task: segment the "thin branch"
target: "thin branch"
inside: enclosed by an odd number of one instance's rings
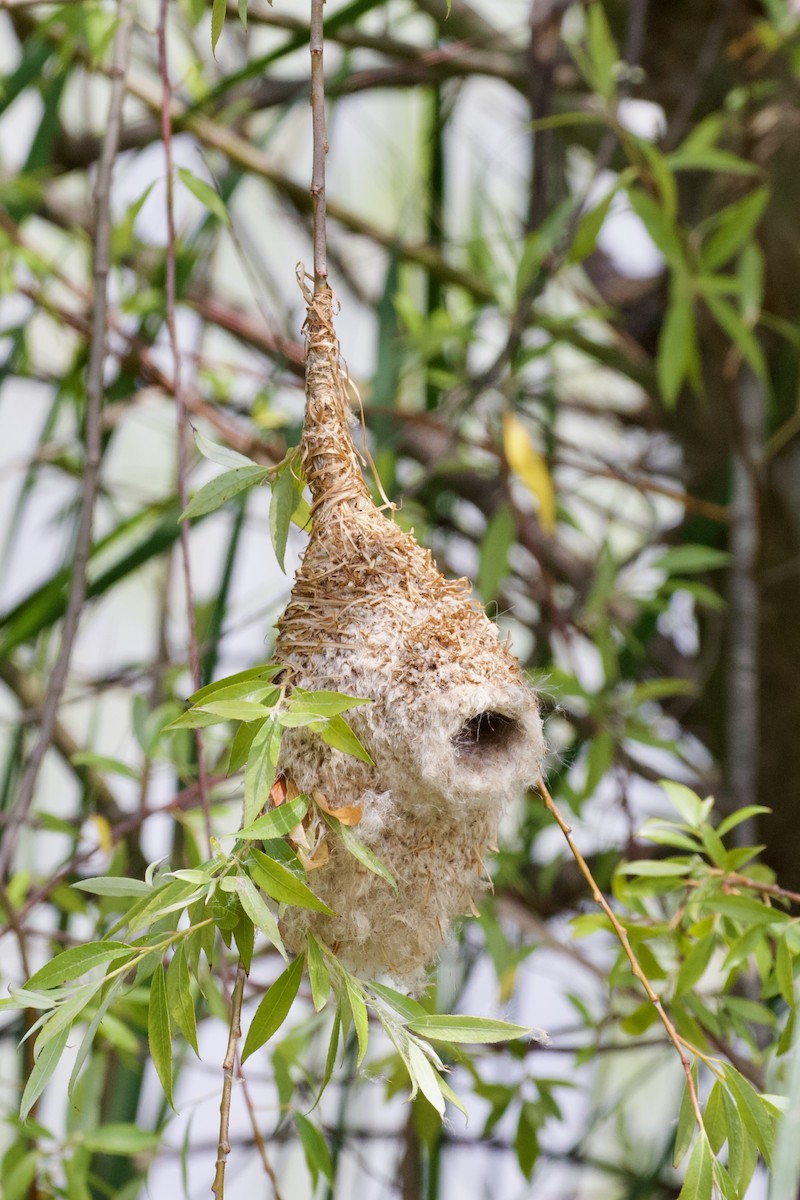
[[[94,288],[85,426],[85,455],[80,513],[73,555],[72,577],[59,650],[43,705],[39,737],[26,764],[15,808],[16,822],[6,830],[0,852],[0,880],[5,879],[10,871],[19,831],[23,825],[33,802],[39,771],[52,740],[87,590],[87,566],[92,544],[93,522],[102,454],[101,411],[103,405],[111,225],[110,190],[120,131],[131,20],[124,1],[120,0],[120,21],[115,37],[111,92],[106,129],[94,193],[95,228],[93,278]]]
[[[224,1188],[226,1164],[231,1148],[229,1133],[232,1088],[238,1042],[241,1036],[241,1011],[246,971],[240,958],[237,968],[236,978],[231,1001],[231,1017],[229,1039],[223,1066],[224,1081],[220,1109],[220,1127],[215,1176],[212,1191],[218,1200],[224,1200]]]
[[[583,876],[589,886],[593,898],[608,918],[630,964],[632,972],[642,986],[647,997],[654,1007],[670,1041],[678,1054],[686,1077],[688,1090],[698,1128],[704,1132],[704,1122],[692,1073],[692,1063],[686,1051],[687,1047],[699,1056],[703,1057],[681,1037],[667,1013],[660,998],[653,988],[632,947],[626,930],[619,920],[597,884],[591,870],[572,836],[572,830],[559,811],[542,778],[535,784],[547,810],[556,821]]]
[[[167,26],[168,0],[161,0],[158,33],[158,54],[162,88],[161,127],[166,169],[166,207],[167,229],[166,264],[166,318],[173,365],[174,392],[176,412],[178,452],[178,491],[182,509],[188,505],[187,408],[181,382],[181,361],[175,319],[176,289],[176,236],[173,199],[172,116],[172,95],[167,56]],[[189,645],[189,663],[195,692],[202,686],[199,649],[196,628],[190,554],[190,521],[181,521],[180,538]],[[199,784],[207,839],[210,853],[212,833],[202,731],[198,728],[195,732]]]
[[[313,146],[313,164],[311,188],[313,223],[314,294],[327,290],[328,284],[325,177],[325,161],[328,148],[326,129],[324,65],[323,60],[323,44],[324,0],[311,0],[310,46],[311,64],[311,95]]]

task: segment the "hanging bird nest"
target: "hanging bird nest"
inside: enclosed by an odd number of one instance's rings
[[[544,750],[536,695],[526,686],[514,656],[470,594],[467,580],[446,580],[434,566],[431,555],[373,504],[351,434],[344,380],[332,318],[333,297],[327,288],[307,298],[306,416],[301,445],[303,469],[312,494],[310,539],[294,583],[290,602],[278,625],[277,658],[291,668],[291,682],[310,690],[330,689],[373,701],[346,714],[375,763],[371,765],[330,747],[306,728],[284,730],[279,768],[290,785],[316,796],[321,808],[359,816],[355,832],[396,878],[398,894],[352,855],[337,837],[327,836],[329,858],[314,876],[315,890],[337,914],[334,918],[294,909],[286,924],[289,943],[299,949],[309,926],[331,946],[350,970],[372,977],[386,973],[413,987],[423,981],[424,969],[440,950],[452,918],[474,909],[473,896],[485,879],[484,853],[493,846],[502,809],[537,779]],[[321,812],[310,839],[328,828]]]

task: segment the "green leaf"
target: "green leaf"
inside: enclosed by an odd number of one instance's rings
[[[329,996],[331,983],[330,975],[324,957],[317,940],[311,931],[307,931],[307,968],[315,1011],[319,1012],[326,1004]]]
[[[252,684],[256,686],[260,683],[269,683],[283,668],[278,664],[269,663],[244,670],[206,685],[188,697],[188,703],[192,705],[198,705],[213,696],[226,695],[230,693],[230,689],[240,684]]]
[[[36,972],[27,982],[26,987],[34,990],[58,987],[82,975],[100,965],[132,954],[131,948],[123,943],[113,942],[94,942],[81,946],[76,946],[62,952]]]
[[[688,1081],[684,1086],[679,1114],[672,1160],[673,1166],[677,1168],[687,1153],[692,1142],[696,1127],[696,1118],[689,1088]],[[696,1066],[691,1069],[695,1088],[697,1088],[697,1072]]]
[[[97,770],[122,776],[134,780],[139,780],[140,772],[115,758],[87,751],[83,751],[72,755],[69,761],[76,766],[91,766]]]
[[[668,860],[639,860],[620,864],[617,868],[617,875],[641,877],[664,877],[685,876],[693,870],[692,863],[684,863]]]
[[[690,295],[685,290],[674,288],[659,337],[657,355],[657,374],[660,391],[666,405],[672,407],[675,403],[684,381],[689,373],[696,344],[696,327],[694,309]]]
[[[323,817],[330,828],[336,832],[343,842],[347,850],[351,854],[369,870],[387,882],[395,894],[399,894],[399,890],[393,875],[383,863],[349,827],[323,813]]]
[[[357,1060],[357,1066],[363,1061],[368,1045],[368,1012],[361,985],[348,973],[343,971],[347,999],[351,1010],[356,1031],[359,1048]]]
[[[174,1108],[172,1093],[172,1035],[164,968],[159,964],[152,977],[148,1008],[148,1043],[152,1061],[170,1106]]]
[[[93,1153],[126,1156],[132,1156],[159,1147],[162,1135],[138,1127],[137,1125],[125,1123],[111,1123],[80,1134],[80,1144]]]
[[[705,268],[713,271],[725,265],[751,238],[762,216],[769,199],[769,190],[761,186],[715,216],[716,227],[702,248],[702,260]]]
[[[675,996],[679,997],[689,993],[705,973],[714,951],[716,942],[716,935],[712,933],[694,944],[682,964],[678,973],[675,986]]]
[[[537,1106],[530,1102],[524,1102],[521,1106],[514,1144],[520,1170],[527,1181],[531,1181],[534,1168],[539,1156],[539,1148],[538,1135],[539,1124]]]
[[[735,174],[750,175],[759,174],[759,167],[727,151],[715,148],[690,149],[685,142],[683,148],[668,156],[667,162],[674,171],[691,170],[699,170],[717,173],[725,172]]]
[[[677,1200],[712,1200],[713,1181],[712,1168],[712,1161],[713,1157],[706,1136],[701,1134],[694,1146],[687,1170],[684,1182]]]
[[[415,1018],[407,1023],[412,1031],[434,1041],[463,1044],[480,1044],[501,1042],[522,1038],[531,1038],[533,1029],[502,1021],[471,1016],[446,1015],[429,1015]]]
[[[248,27],[247,23],[248,11],[247,13],[248,4],[248,0],[238,0],[238,15],[241,23],[246,33]]]
[[[740,1195],[744,1195],[756,1166],[757,1153],[754,1141],[748,1132],[737,1104],[728,1090],[723,1088],[723,1101],[727,1131],[728,1151],[728,1169]]]
[[[258,890],[248,876],[238,875],[223,881],[223,885],[232,884],[245,912],[257,927],[263,932],[285,960],[288,959],[275,917]]]
[[[694,791],[685,785],[674,781],[666,780],[659,780],[660,785],[667,795],[673,806],[687,824],[695,828],[699,827],[705,819],[704,803]]]
[[[216,47],[223,29],[226,15],[227,4],[227,0],[213,0],[212,5],[211,38],[212,54],[216,57],[215,53]]]
[[[241,699],[219,699],[205,702],[199,707],[201,711],[213,714],[222,717],[226,720],[248,722],[264,719],[272,715],[273,709],[263,704]]]
[[[714,570],[728,565],[732,559],[730,553],[709,546],[686,544],[669,549],[651,564],[653,568],[664,572],[669,575],[689,574]]]
[[[199,429],[193,429],[196,446],[199,451],[205,458],[226,469],[256,465],[253,460],[242,454],[207,438]],[[183,179],[183,171],[179,170],[179,173]],[[216,191],[214,195],[219,200]],[[227,212],[224,217],[227,221]]]
[[[179,519],[183,521],[207,514],[217,509],[236,495],[262,482],[268,476],[269,468],[253,465],[230,470],[210,481],[196,492]],[[224,12],[225,0],[222,0]]]
[[[254,738],[245,768],[245,786],[243,820],[243,826],[250,827],[258,815],[270,802],[270,792],[275,780],[281,737],[281,727],[273,717],[269,717],[261,726]],[[272,837],[281,835],[273,833],[256,836]]]
[[[256,882],[271,898],[282,904],[288,904],[309,910],[321,912],[329,916],[337,915],[329,907],[312,892],[310,888],[286,867],[254,847],[251,851],[252,859],[251,871]]]
[[[335,716],[330,718],[320,731],[320,735],[326,744],[373,766],[374,761],[348,723],[340,716]]]
[[[191,987],[191,980],[188,965],[185,942],[181,942],[173,955],[166,973],[166,990],[168,1006],[173,1020],[199,1058],[199,1051],[197,1042],[196,1019]]]
[[[408,996],[399,992],[392,988],[370,980],[369,989],[399,1013],[407,1020],[412,1020],[427,1016],[427,1012],[419,1002]]]
[[[116,877],[92,877],[74,882],[71,886],[75,889],[102,896],[117,897],[139,897],[150,894],[153,890],[151,886],[140,880]]]
[[[185,168],[178,168],[178,175],[180,179],[187,188],[200,202],[204,207],[224,224],[229,225],[230,220],[223,200],[214,188]],[[241,455],[236,455],[236,459],[241,461],[235,465],[256,465]],[[235,452],[228,450],[228,455],[232,457]],[[232,465],[228,462],[221,465]],[[219,457],[213,460],[219,462]],[[197,439],[197,430],[195,434]],[[206,456],[211,458],[210,454]]]
[[[56,1069],[65,1048],[70,1032],[69,1028],[65,1028],[55,1037],[46,1043],[38,1054],[33,1068],[28,1078],[22,1097],[20,1105],[20,1118],[24,1121],[41,1094]]]
[[[754,805],[748,805],[732,813],[721,821],[717,828],[717,833],[720,837],[724,837],[730,830],[754,816],[769,813],[773,810],[766,806],[753,804]]]
[[[487,604],[496,598],[501,584],[508,574],[508,554],[516,539],[516,523],[512,507],[507,503],[502,503],[492,514],[481,542],[480,557],[476,586],[483,603]]]
[[[23,1200],[32,1195],[37,1195],[36,1191],[31,1192],[31,1186],[36,1176],[40,1155],[37,1148],[24,1154],[14,1162],[10,1162],[8,1156],[4,1157],[2,1167],[2,1190],[3,1200]]]
[[[299,989],[303,968],[303,957],[300,955],[289,965],[268,990],[253,1016],[242,1053],[242,1062],[268,1041],[282,1025],[288,1014]]]
[[[329,1182],[333,1183],[333,1167],[328,1146],[324,1136],[320,1130],[302,1114],[295,1112],[294,1117],[295,1124],[302,1144],[307,1165],[315,1188],[320,1174],[324,1176]]]
[[[792,955],[785,935],[778,942],[775,960],[775,970],[776,980],[782,997],[790,1008],[794,1006],[795,1000],[793,965]]]
[[[703,1115],[704,1123],[713,1154],[718,1154],[728,1135],[724,1104],[724,1085],[717,1079],[710,1094]]]
[[[241,723],[232,740],[229,758],[225,774],[232,775],[239,771],[246,763],[250,753],[253,742],[263,724],[258,722]]]
[[[291,466],[288,462],[277,474],[272,483],[269,517],[269,527],[272,544],[280,570],[285,571],[284,561],[289,529],[299,496],[298,485],[293,476]]]
[[[269,840],[283,837],[305,818],[310,800],[308,795],[302,794],[268,812],[237,832],[237,838],[244,840]]]
[[[350,696],[346,694],[333,691],[307,691],[296,687],[292,693],[287,707],[288,711],[295,713],[307,713],[319,717],[332,717],[352,708],[372,704],[371,700]]]
[[[568,261],[574,263],[580,263],[597,249],[597,240],[616,194],[616,189],[611,189],[603,199],[592,209],[583,216],[579,224],[568,255]]]
[[[744,1077],[729,1064],[722,1063],[722,1067],[729,1088],[745,1126],[755,1142],[769,1169],[775,1137],[775,1124],[774,1119],[756,1090]]]
[[[410,1075],[414,1094],[418,1089],[439,1115],[444,1118],[446,1106],[439,1084],[439,1079],[430,1062],[414,1039],[410,1039],[408,1043],[407,1056],[406,1060]]]
[[[707,305],[718,325],[727,334],[734,346],[749,364],[760,380],[765,381],[769,377],[763,351],[756,335],[730,303],[719,296],[706,292],[704,298]]]

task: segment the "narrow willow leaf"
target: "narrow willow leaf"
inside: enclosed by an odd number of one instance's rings
[[[312,892],[310,888],[287,868],[254,847],[251,852],[253,861],[251,867],[253,877],[259,886],[273,899],[279,903],[288,904],[314,911],[322,912],[329,916],[337,915],[329,907]]]
[[[302,794],[266,813],[238,831],[236,836],[243,840],[260,840],[267,841],[285,836],[303,819],[307,811],[310,800],[308,795]]]
[[[693,1139],[696,1128],[696,1118],[689,1088],[688,1081],[684,1086],[680,1108],[674,1146],[672,1163],[674,1167],[678,1167],[688,1151]],[[692,1073],[695,1089],[697,1088],[697,1069],[693,1066]]]
[[[66,1001],[59,1005],[51,1014],[39,1019],[45,1021],[37,1040],[37,1049],[40,1053],[46,1044],[58,1037],[64,1029],[68,1029],[77,1019],[103,985],[105,981],[101,978],[95,981],[85,983],[72,993]]]
[[[395,894],[399,894],[399,890],[393,875],[377,856],[364,844],[351,828],[340,823],[323,813],[324,818],[329,827],[337,833],[344,843],[347,850],[370,871],[382,878],[389,884]]]
[[[71,885],[74,889],[102,896],[117,897],[139,897],[150,894],[153,889],[143,881],[116,877],[94,877],[77,881]]]
[[[755,1170],[758,1156],[756,1146],[746,1127],[738,1106],[727,1087],[723,1092],[723,1098],[728,1136],[728,1170],[740,1195],[744,1195]]]
[[[268,718],[260,728],[253,741],[245,769],[245,791],[243,821],[243,826],[249,827],[263,809],[269,805],[270,793],[275,777],[280,746],[281,728],[273,718]]]
[[[65,1028],[54,1038],[45,1045],[38,1054],[33,1068],[28,1078],[22,1097],[20,1107],[20,1118],[24,1121],[41,1094],[56,1069],[65,1048],[70,1032],[69,1028]]]
[[[315,1188],[321,1173],[329,1182],[333,1183],[333,1167],[329,1149],[323,1133],[303,1115],[299,1113],[294,1113],[294,1119],[303,1148],[308,1168],[312,1178],[313,1185]]]
[[[659,337],[657,355],[657,374],[660,391],[667,407],[673,407],[683,384],[690,370],[693,350],[696,342],[696,326],[694,308],[691,297],[685,290],[674,290]]]
[[[511,504],[503,503],[492,514],[481,542],[479,565],[476,582],[477,590],[484,604],[488,604],[496,598],[501,584],[508,574],[508,554],[516,539],[516,521]]]
[[[757,815],[770,813],[772,811],[768,806],[754,804],[745,806],[723,819],[717,827],[717,832],[720,837],[723,837],[734,828],[743,822]]]
[[[307,968],[315,1011],[319,1012],[326,1004],[329,996],[331,983],[330,974],[318,942],[312,933],[307,931]]]
[[[251,683],[255,685],[271,681],[283,668],[278,664],[268,663],[239,672],[209,684],[200,689],[188,697],[188,703],[192,705],[199,705],[205,700],[221,692],[225,693],[232,687],[244,683]]]
[[[429,1015],[420,1003],[409,996],[403,994],[388,986],[371,981],[369,985],[370,990],[388,1004],[407,1020],[413,1020]]]
[[[152,977],[148,1009],[148,1042],[151,1058],[166,1097],[171,1107],[174,1107],[172,1095],[172,1042],[170,1018],[167,996],[165,976],[163,968],[160,963]]]
[[[532,1178],[534,1168],[539,1156],[538,1129],[539,1125],[536,1108],[531,1102],[522,1103],[514,1144],[520,1170],[529,1183]]]
[[[133,953],[130,947],[118,942],[95,942],[80,946],[76,946],[62,952],[39,970],[27,982],[26,987],[33,989],[47,989],[60,986],[86,973],[99,965]]]
[[[178,175],[181,181],[209,212],[226,225],[230,225],[230,219],[223,200],[214,188],[205,181],[199,178],[186,168],[178,168]],[[252,461],[232,451],[228,451],[228,455],[237,460],[234,465],[234,470],[242,465],[257,466]],[[218,463],[221,456],[217,457],[212,454],[205,455]],[[231,466],[231,462],[223,462],[222,465]],[[197,439],[197,430],[194,435]],[[213,447],[213,442],[208,444]]]
[[[271,986],[257,1008],[250,1025],[242,1053],[242,1062],[269,1040],[282,1025],[290,1010],[298,991],[303,971],[303,957],[298,955]]]
[[[794,1006],[795,1001],[794,990],[794,978],[791,952],[785,935],[778,942],[775,960],[775,970],[776,980],[782,997],[790,1008]]]
[[[703,247],[701,254],[704,268],[711,270],[716,270],[724,265],[749,241],[761,218],[769,198],[768,188],[758,188],[724,210],[715,217],[718,223]]]
[[[445,1114],[445,1102],[439,1084],[437,1075],[427,1058],[419,1046],[414,1040],[410,1038],[407,1050],[407,1063],[412,1082],[413,1091],[419,1090],[441,1117]]]
[[[728,1135],[724,1102],[724,1085],[718,1080],[714,1085],[709,1096],[703,1115],[704,1123],[711,1148],[714,1155],[718,1154]]]
[[[347,998],[353,1016],[353,1020],[356,1031],[359,1048],[357,1060],[357,1065],[361,1065],[367,1050],[369,1033],[368,1026],[368,1013],[361,986],[349,973],[343,972]]]
[[[296,687],[292,693],[287,707],[290,712],[310,713],[319,717],[331,717],[353,708],[373,703],[368,699],[358,698],[332,691],[307,691]]]
[[[199,451],[204,457],[218,465],[228,469],[233,469],[243,466],[256,466],[253,460],[242,454],[209,439],[199,429],[193,429],[195,442]],[[183,179],[184,172],[179,169],[179,173]]]
[[[284,561],[289,529],[297,501],[297,486],[291,471],[291,466],[287,463],[273,479],[269,512],[269,522],[270,536],[277,561],[281,571],[285,571]]]
[[[227,0],[213,0],[212,5],[211,38],[212,53],[216,58],[215,50],[223,29],[225,20],[227,5]]]
[[[32,1195],[36,1195],[38,1190],[31,1191],[31,1186],[36,1176],[40,1156],[38,1150],[33,1150],[21,1156],[12,1164],[8,1159],[4,1159],[1,1179],[3,1200],[23,1200]]]
[[[199,1053],[197,1041],[196,1020],[185,942],[181,942],[173,955],[166,973],[166,990],[168,1006],[173,1020],[185,1037],[198,1057]]]
[[[85,1032],[77,1052],[70,1076],[68,1087],[68,1098],[73,1102],[73,1095],[82,1068],[92,1049],[97,1032],[111,1004],[116,998],[123,985],[123,978],[119,977],[108,989]]]
[[[712,1153],[706,1137],[702,1134],[695,1144],[689,1163],[683,1185],[680,1192],[678,1200],[712,1200],[713,1183],[712,1166]]]
[[[245,766],[250,753],[253,741],[262,727],[264,722],[248,722],[240,725],[235,734],[232,742],[226,772],[229,776],[235,773]]]
[[[284,960],[288,961],[288,957],[281,937],[276,919],[253,882],[246,875],[235,876],[235,887],[243,909],[256,926],[261,930],[280,953]]]
[[[248,14],[248,0],[238,0],[238,15],[241,23],[246,33],[248,26],[247,22]]]
[[[252,920],[243,912],[240,919],[234,928],[233,935],[245,971],[249,974],[251,967],[255,941],[255,926]]]
[[[127,1156],[136,1155],[148,1150],[157,1148],[161,1140],[161,1134],[140,1128],[136,1125],[127,1123],[111,1123],[80,1134],[80,1144],[93,1153]]]
[[[709,964],[716,945],[716,936],[712,933],[699,941],[691,948],[679,970],[675,986],[675,996],[680,997],[691,991],[704,974]]]
[[[339,715],[330,718],[320,731],[320,735],[325,743],[366,763],[373,765],[374,761],[348,723]]]
[[[139,779],[140,773],[135,769],[117,759],[108,756],[87,751],[83,751],[72,755],[69,761],[76,766],[90,766],[100,771],[118,775],[135,780]]]
[[[479,1044],[501,1042],[523,1037],[530,1038],[534,1031],[530,1028],[502,1021],[478,1017],[446,1014],[415,1017],[409,1024],[409,1029],[433,1041],[448,1042],[463,1044]]]
[[[770,1167],[775,1137],[775,1123],[773,1117],[755,1088],[732,1066],[725,1064],[723,1069],[728,1086],[745,1125],[756,1144],[767,1166]]]
[[[199,707],[200,711],[223,717],[224,719],[246,722],[261,720],[270,716],[272,711],[271,707],[252,701],[240,699],[215,699],[206,701]]]
[[[192,519],[214,511],[238,494],[262,482],[268,476],[269,468],[254,465],[236,468],[226,472],[205,484],[192,498],[180,517],[181,521]],[[223,12],[226,0],[222,0]]]

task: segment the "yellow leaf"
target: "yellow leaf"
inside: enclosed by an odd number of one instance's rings
[[[503,439],[505,455],[510,467],[519,477],[537,501],[541,525],[545,532],[552,534],[555,530],[555,495],[551,476],[546,461],[535,448],[525,427],[519,418],[512,412],[506,412],[503,418]]]
[[[104,853],[111,853],[114,846],[114,841],[110,824],[103,815],[93,814],[90,819],[95,826],[97,831],[100,847]]]
[[[337,808],[330,805],[323,793],[314,789],[311,794],[315,802],[321,810],[344,825],[353,826],[359,822],[363,814],[363,809],[361,804],[345,805]]]

